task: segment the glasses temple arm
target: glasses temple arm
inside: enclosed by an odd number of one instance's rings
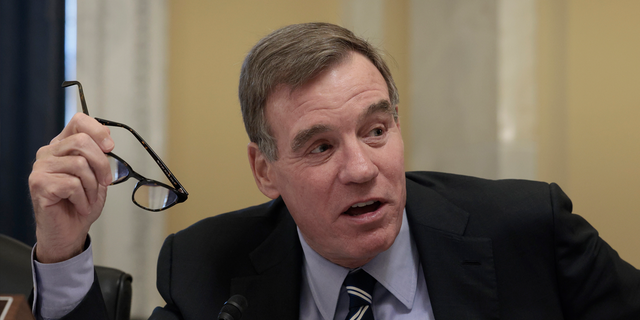
[[[87,106],[82,86],[80,82],[78,81],[65,81],[62,83],[62,87],[67,87],[75,85],[77,85],[79,90],[80,99],[82,107],[83,113],[87,115],[89,115]]]
[[[93,118],[103,125],[121,127],[131,132],[147,151],[149,154],[159,166],[162,170],[165,175],[173,185],[177,189],[186,195],[189,193],[186,190],[175,177],[167,166],[160,158],[144,139],[134,130],[130,127],[124,124],[113,121],[103,119],[99,118]]]

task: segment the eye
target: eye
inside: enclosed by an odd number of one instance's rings
[[[332,147],[328,144],[321,144],[319,145],[310,152],[313,154],[317,154],[322,153],[330,149]]]
[[[382,136],[385,134],[385,128],[381,127],[377,127],[375,128],[369,132],[369,135],[373,137],[377,137]]]

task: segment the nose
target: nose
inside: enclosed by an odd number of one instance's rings
[[[367,148],[371,148],[370,147],[358,141],[344,147],[343,152],[343,164],[339,176],[340,181],[344,184],[357,183],[359,184],[368,182],[376,178],[379,173],[379,169],[376,164],[372,161],[371,154]]]

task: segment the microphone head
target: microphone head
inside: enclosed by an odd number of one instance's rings
[[[243,312],[248,307],[248,303],[245,297],[241,295],[232,295],[229,299],[224,305],[221,310],[218,316],[218,320],[240,320]]]

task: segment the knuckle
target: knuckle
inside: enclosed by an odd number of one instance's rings
[[[88,166],[88,162],[87,162],[86,158],[79,156],[75,156],[77,157],[73,157],[71,161],[73,166],[76,168],[83,168]]]
[[[102,133],[102,134],[109,135],[110,135],[110,129],[105,125],[98,124],[100,125],[100,129]]]
[[[68,179],[68,185],[71,190],[76,190],[83,189],[83,186],[79,178],[75,177]]]
[[[49,150],[50,149],[49,146],[44,146],[40,148],[39,148],[36,153],[36,162],[38,158],[39,159],[40,159],[44,157],[50,153]]]
[[[70,140],[69,148],[72,154],[77,154],[81,152],[81,150],[89,150],[95,143],[91,137],[87,134],[82,132],[73,135],[69,138]]]
[[[71,194],[79,191],[76,190],[82,189],[82,185],[80,181],[77,177],[73,176],[68,176],[68,177],[64,179],[60,179],[62,180],[58,182],[59,190],[67,190],[69,194]]]
[[[93,141],[89,135],[87,133],[81,132],[76,135],[77,142],[78,140],[79,147],[83,148],[89,146]]]
[[[31,191],[35,190],[40,189],[41,185],[42,185],[43,175],[42,173],[37,171],[33,171],[29,176],[28,181],[30,188]]]
[[[87,116],[80,112],[78,112],[73,115],[71,120],[69,121],[72,122],[78,122],[82,121],[85,117],[85,116]]]

